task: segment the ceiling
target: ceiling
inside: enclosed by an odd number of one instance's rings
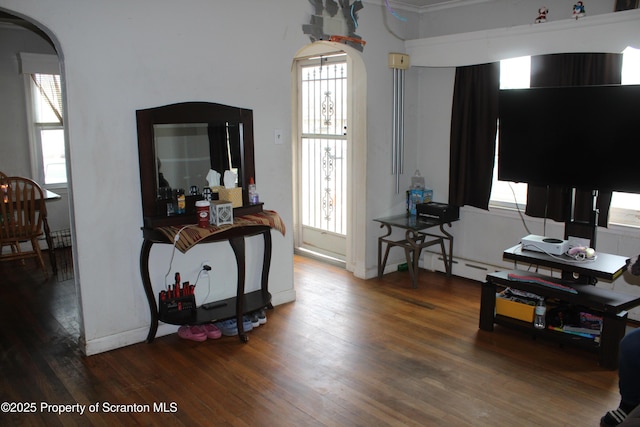
[[[462,6],[470,4],[492,1],[493,0],[389,0],[390,6],[401,9],[405,9],[413,11],[425,11],[435,9],[441,9]],[[26,22],[18,17],[0,11],[0,23],[13,23],[13,24],[25,26]],[[379,4],[385,4],[385,0],[363,0],[364,3]]]
[[[416,12],[422,12],[439,9],[443,9],[493,1],[494,0],[388,0],[390,7],[394,8],[403,9]],[[0,24],[12,24],[22,26],[34,31],[39,31],[36,26],[16,16],[0,11]],[[369,3],[371,4],[384,5],[386,0],[362,0],[365,4]]]

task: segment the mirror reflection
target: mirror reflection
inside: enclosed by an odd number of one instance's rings
[[[241,191],[235,191],[236,198],[233,210],[235,217],[262,211],[262,203],[250,204],[247,185],[255,175],[253,123],[253,110],[206,102],[183,102],[136,111],[142,204],[145,227],[152,228],[169,225],[184,224],[196,221],[195,201],[202,197],[203,189],[209,188],[209,179],[212,186],[224,184],[225,171],[229,170],[235,175],[236,187]],[[178,211],[170,211],[168,200],[177,200]],[[220,182],[216,183],[216,176],[220,176]]]
[[[210,169],[216,170],[222,177],[227,169],[233,171],[237,177],[236,186],[243,186],[241,170],[242,123],[185,123],[157,124],[153,125],[154,138],[156,157],[156,171],[158,178],[158,188],[168,187],[175,189],[183,189],[187,191],[194,186],[200,191],[209,184],[206,178]],[[211,185],[223,185],[222,181]]]

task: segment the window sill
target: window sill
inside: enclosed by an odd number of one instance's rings
[[[53,191],[58,190],[67,190],[68,188],[68,183],[57,183],[53,184],[46,184],[42,185],[42,188],[45,189]]]
[[[609,224],[622,227],[627,227],[636,228],[640,229],[640,213],[639,211],[624,209],[614,209],[612,208],[610,212],[609,219]]]
[[[609,218],[609,228],[616,228],[636,231],[640,231],[640,211],[617,208],[611,208]],[[505,202],[490,202],[489,208],[490,212],[501,213],[505,214],[508,213],[517,214],[518,211],[524,215],[524,206],[517,209],[515,203]],[[533,219],[533,217],[528,217],[528,219]]]

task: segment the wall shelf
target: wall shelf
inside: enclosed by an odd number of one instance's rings
[[[622,52],[628,45],[640,49],[640,8],[628,11],[589,16],[575,20],[570,18],[538,24],[531,24],[411,40],[405,41],[405,48],[411,59],[412,66],[433,67],[454,67],[494,62],[504,59],[530,55],[576,52]]]

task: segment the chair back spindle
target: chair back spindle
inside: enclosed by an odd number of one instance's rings
[[[3,174],[0,178],[0,248],[4,245],[11,246],[11,253],[0,253],[0,259],[21,259],[35,257],[42,268],[46,271],[39,246],[38,237],[43,234],[43,218],[46,218],[46,206],[44,202],[44,193],[40,186],[34,181],[28,178],[20,177],[9,177]],[[20,246],[21,242],[31,242],[32,251],[23,251]]]

